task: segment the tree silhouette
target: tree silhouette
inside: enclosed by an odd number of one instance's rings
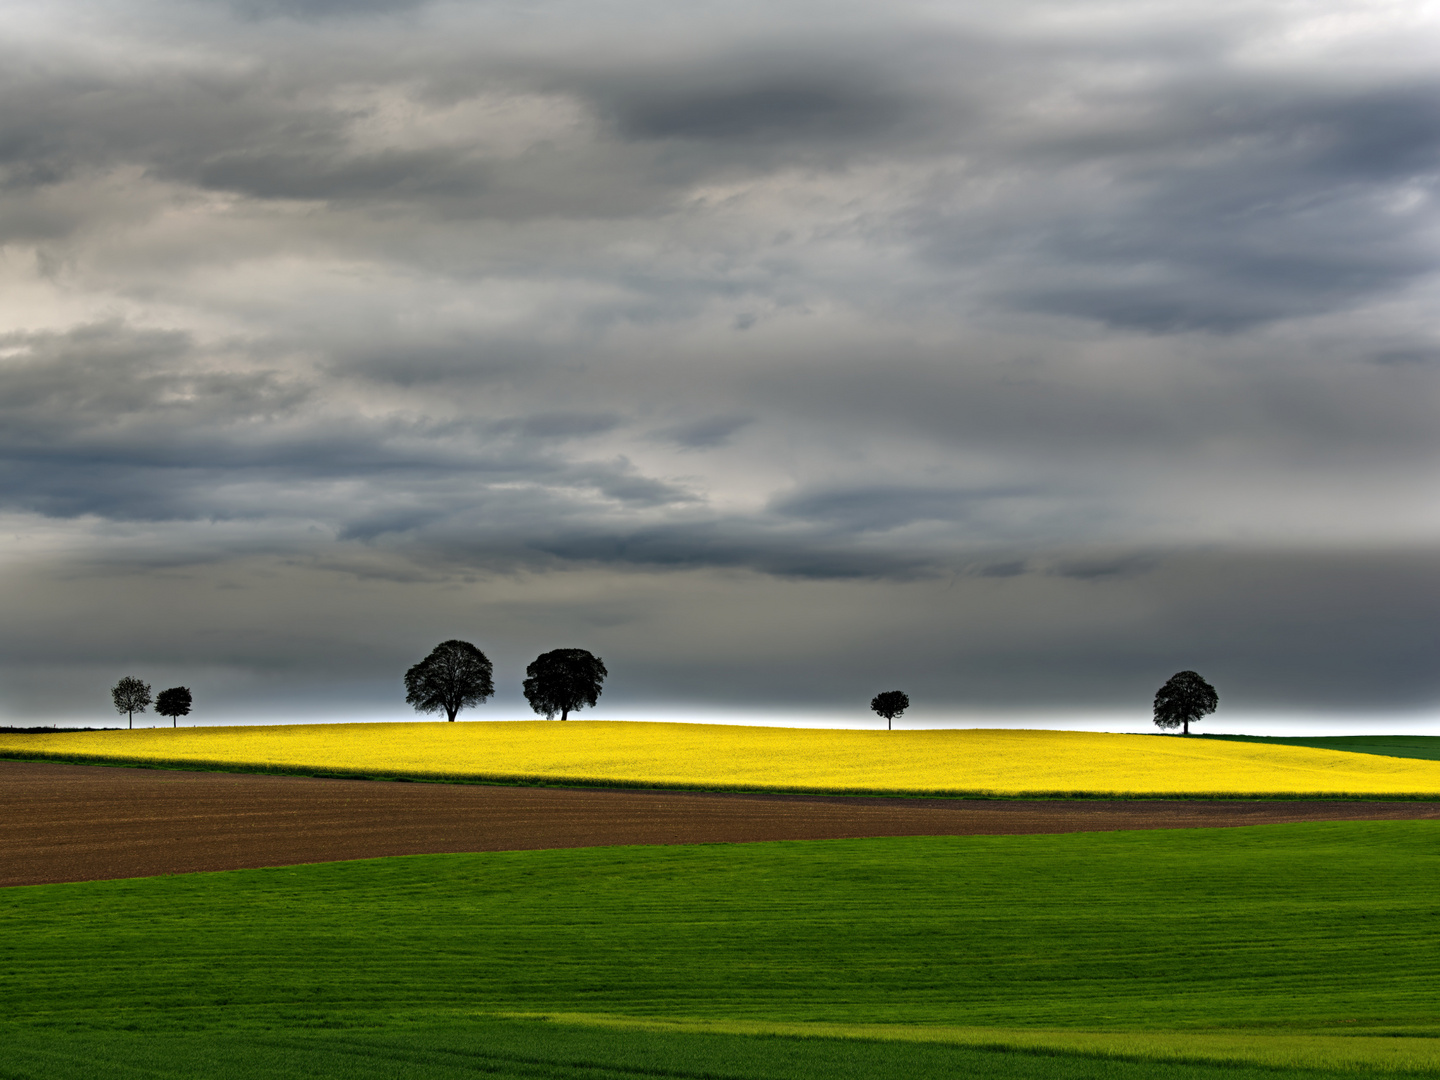
[[[1176,673],[1158,691],[1154,700],[1154,723],[1163,729],[1172,729],[1183,725],[1183,733],[1188,735],[1188,724],[1214,712],[1218,705],[1218,696],[1214,688],[1196,672],[1187,670]]]
[[[178,727],[178,716],[190,714],[192,702],[192,692],[187,687],[174,687],[162,691],[157,695],[155,703],[155,710],[159,715],[172,717],[172,727]]]
[[[127,676],[121,678],[112,690],[112,701],[117,712],[127,714],[129,718],[129,727],[133,730],[133,715],[137,712],[143,713],[151,703],[150,686],[137,678]]]
[[[577,711],[587,705],[594,707],[602,691],[602,684],[608,673],[603,661],[582,649],[557,649],[541,655],[527,667],[523,688],[524,695],[534,711],[550,719],[559,711],[562,721],[568,720],[568,711]]]
[[[893,719],[902,715],[910,703],[908,696],[903,691],[893,690],[880,693],[873,698],[870,704],[872,711],[887,719],[887,730],[893,730]]]
[[[406,701],[421,713],[444,712],[452,723],[460,709],[482,703],[493,694],[492,665],[484,653],[469,642],[452,639],[437,645],[427,657],[409,669],[403,677],[407,691]]]

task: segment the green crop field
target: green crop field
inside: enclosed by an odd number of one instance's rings
[[[0,893],[0,1077],[307,1076],[388,1077],[955,1077],[1308,1077],[1394,1073],[1440,1076],[1440,822],[1364,822],[1222,829],[1003,837],[922,838],[420,856],[286,868],[7,889]]]
[[[1223,740],[1288,745],[1392,757],[1440,760],[1440,736],[1396,735],[1382,736],[1373,735],[1355,736],[1294,737],[1204,734],[1203,738]]]
[[[131,1080],[138,1077],[202,1077],[211,1080],[258,1080],[294,1076],[378,1080],[459,1080],[467,1077],[611,1080],[634,1077],[712,1080],[956,1080],[970,1077],[1012,1080],[1356,1080],[1356,1076],[1399,1076],[1405,1073],[1318,1067],[1276,1068],[1239,1062],[1163,1061],[1140,1055],[1123,1056],[875,1039],[743,1035],[702,1031],[675,1033],[480,1017],[461,1023],[342,1030],[269,1030],[259,1034],[238,1032],[81,1034],[55,1038],[19,1031],[0,1054],[0,1078],[84,1077],[88,1080]]]

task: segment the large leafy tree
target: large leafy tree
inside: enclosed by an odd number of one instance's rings
[[[172,717],[172,727],[178,727],[178,716],[190,714],[193,698],[190,690],[185,687],[174,687],[162,691],[157,695],[155,703],[155,710],[159,715]]]
[[[528,666],[523,686],[524,695],[534,711],[551,720],[558,711],[562,721],[567,720],[569,711],[577,711],[587,705],[594,707],[602,691],[602,684],[608,673],[603,661],[584,649],[558,649],[543,654]]]
[[[1158,691],[1154,700],[1154,723],[1163,729],[1172,729],[1183,725],[1184,733],[1188,735],[1188,724],[1216,711],[1218,704],[1218,696],[1214,688],[1196,672],[1187,670],[1176,673]]]
[[[905,710],[910,704],[908,695],[898,690],[893,690],[880,693],[871,700],[871,709],[887,720],[887,730],[893,730],[893,719],[902,715]]]
[[[134,677],[127,676],[121,678],[112,689],[112,701],[117,712],[125,714],[129,717],[129,727],[133,730],[133,715],[137,712],[143,713],[152,702],[150,685]]]
[[[407,693],[406,701],[421,713],[445,712],[452,723],[461,709],[481,704],[493,694],[492,664],[482,651],[469,642],[453,639],[438,644],[427,657],[409,669],[404,678]]]

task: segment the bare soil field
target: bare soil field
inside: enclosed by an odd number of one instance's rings
[[[638,844],[710,843],[919,835],[981,835],[1235,826],[1306,821],[1440,818],[1440,802],[1138,800],[1134,801],[945,800],[424,784],[0,761],[0,886],[6,886],[270,866],[411,854]]]

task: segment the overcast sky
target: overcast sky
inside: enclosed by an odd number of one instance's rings
[[[1144,722],[1155,688],[1177,669],[1201,670],[1229,709],[1408,715],[1440,707],[1440,202],[1440,16],[1432,5],[1385,0],[1012,2],[425,2],[421,0],[51,0],[0,5],[0,722],[112,721],[107,690],[121,674],[194,689],[198,718],[404,716],[402,671],[446,637],[471,639],[496,661],[495,716],[516,708],[525,663],[550,647],[589,647],[613,673],[600,709],[855,710],[897,685],[932,719],[982,712],[1130,710]]]

